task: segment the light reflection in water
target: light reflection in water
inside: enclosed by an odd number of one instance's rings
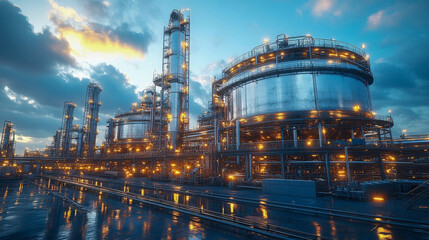
[[[177,193],[173,193],[173,198],[175,203],[177,204],[179,201],[179,194]]]
[[[144,196],[144,189],[141,189],[141,196]]]
[[[330,220],[331,230],[331,234],[335,240],[336,238],[337,240],[336,234],[337,236],[336,226],[334,221],[332,220]]]
[[[236,205],[233,203],[228,203],[230,206],[230,213],[233,214],[234,214],[234,209]]]
[[[391,230],[381,227],[378,227],[377,230],[377,236],[379,240],[391,240],[392,238]]]
[[[312,224],[313,222],[314,228],[315,226],[316,234],[317,236],[321,236],[321,227],[319,223],[313,221]]]
[[[260,209],[262,214],[263,219],[268,219],[268,216],[267,209],[263,206],[262,205]]]
[[[109,226],[107,225],[103,225],[102,228],[102,239],[106,239],[106,238],[109,233]]]
[[[9,186],[7,186],[4,194],[3,199],[7,199],[6,198],[8,194],[8,190]]]

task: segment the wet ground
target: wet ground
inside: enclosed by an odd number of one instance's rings
[[[4,184],[0,184],[0,197],[4,196],[0,208],[0,239],[144,239],[243,239],[254,238],[259,236],[245,236],[243,232],[234,232],[227,227],[210,224],[197,218],[192,218],[176,213],[170,213],[147,207],[140,207],[120,199],[115,199],[95,193],[88,192],[76,187],[42,180],[42,184],[57,192],[74,200],[80,204],[89,207],[89,211],[79,211],[75,208],[63,203],[62,199],[48,195],[44,190],[33,185],[20,182]],[[262,201],[276,201],[324,207],[333,207],[346,210],[376,214],[385,214],[392,211],[397,203],[392,201],[381,204],[372,204],[365,202],[353,202],[325,197],[314,199],[297,199],[263,194],[256,190],[243,190],[235,191],[220,187],[192,186],[185,186],[168,183],[155,183],[145,179],[120,180],[112,185],[112,179],[97,181],[98,186],[102,181],[104,186],[164,199],[177,203],[186,204],[231,215],[244,217],[258,221],[307,232],[335,239],[429,239],[427,233],[414,229],[359,222],[354,222],[323,216],[316,216],[293,211],[287,211],[276,209],[271,209],[261,205],[239,204],[229,201],[205,197],[159,190],[163,187],[180,188],[178,189],[227,194],[231,196],[243,196]],[[418,220],[429,221],[428,211],[415,210],[397,212],[395,217],[408,217]],[[158,186],[158,190],[152,190],[150,186]]]
[[[33,185],[18,181],[18,182],[0,183],[0,239],[105,239],[246,239],[246,236],[224,229],[219,229],[219,226],[211,226],[201,222],[200,220],[181,216],[177,213],[174,215],[157,210],[128,205],[114,199],[74,189],[62,188],[62,194],[74,197],[80,204],[90,207],[90,211],[81,211],[64,203],[62,199],[50,195],[44,190]]]

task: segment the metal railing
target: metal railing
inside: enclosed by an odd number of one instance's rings
[[[358,47],[348,43],[331,39],[315,38],[304,36],[300,37],[296,37],[284,39],[289,43],[286,45],[280,46],[279,41],[274,42],[272,43],[262,44],[254,48],[250,51],[243,54],[231,61],[224,69],[229,69],[241,62],[249,58],[257,56],[261,54],[279,50],[284,50],[298,48],[307,47],[311,46],[313,48],[334,48],[340,50],[345,50],[353,52],[365,58],[367,53],[362,49]]]

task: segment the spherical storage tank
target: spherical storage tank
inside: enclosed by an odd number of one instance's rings
[[[373,81],[368,57],[364,50],[343,42],[327,39],[318,39],[307,36],[290,38],[283,35],[279,35],[276,42],[263,44],[235,59],[223,71],[221,77],[215,80],[213,87],[215,96],[222,100],[225,106],[226,120],[231,120],[247,118],[254,116],[281,113],[289,113],[303,117],[308,116],[317,111],[319,116],[328,115],[335,111],[353,115],[354,114],[371,113],[371,102],[368,87]]]

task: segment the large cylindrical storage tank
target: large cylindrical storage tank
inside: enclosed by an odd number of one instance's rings
[[[122,114],[116,116],[114,120],[115,127],[115,131],[114,135],[116,140],[120,142],[121,141],[131,142],[132,141],[141,140],[147,137],[148,132],[150,123],[150,111],[143,111],[141,112],[130,112]]]
[[[216,127],[219,135],[216,139],[221,158],[221,168],[224,174],[241,174],[246,180],[270,178],[295,178],[306,179],[323,178],[330,172],[329,159],[340,160],[345,146],[362,146],[376,138],[377,142],[389,136],[389,130],[393,124],[391,117],[384,118],[372,112],[369,88],[373,81],[369,58],[364,49],[359,48],[347,43],[329,39],[317,39],[310,36],[290,37],[279,35],[274,43],[267,42],[236,58],[223,69],[222,75],[213,81],[213,101],[219,123]],[[304,164],[317,163],[328,162],[328,166],[322,166],[306,168]]]
[[[305,37],[288,38],[284,37],[271,44],[266,43],[258,47],[236,59],[224,69],[222,77],[214,83],[215,92],[223,101],[226,106],[226,119],[230,121],[260,115],[283,113],[287,113],[299,116],[306,117],[314,115],[315,111],[322,116],[332,114],[332,111],[341,111],[348,114],[354,114],[371,113],[370,97],[368,87],[373,81],[368,58],[364,51],[352,45],[334,40],[320,39]]]

